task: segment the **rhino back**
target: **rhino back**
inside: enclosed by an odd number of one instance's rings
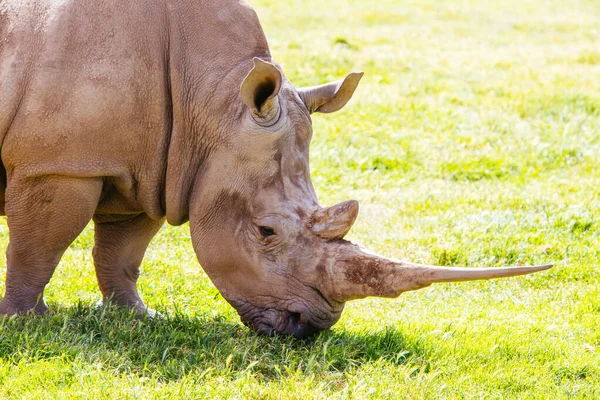
[[[164,162],[170,124],[170,108],[165,64],[164,17],[156,7],[135,8],[135,3],[126,1],[61,1],[39,0],[28,2],[5,0],[1,6],[3,20],[0,56],[0,95],[2,102],[0,129],[2,136],[2,157],[9,179],[13,171],[36,176],[53,174],[81,177],[105,177],[123,192],[122,196],[139,208],[148,208],[157,213],[160,208],[153,193],[162,175],[160,167]],[[145,197],[138,192],[148,186]],[[137,176],[141,177],[146,182],[137,182]]]
[[[233,65],[254,55],[268,54],[267,44],[255,14],[244,2],[233,0],[176,1],[164,0],[133,1],[129,0],[35,0],[24,2],[17,0],[0,0],[0,139],[3,163],[10,177],[13,170],[39,176],[53,174],[86,177],[105,177],[115,195],[105,201],[104,212],[143,211],[157,218],[165,213],[165,190],[179,192],[170,196],[181,206],[190,177],[172,176],[168,185],[170,171],[194,170],[194,166],[175,164],[194,162],[193,152],[203,152],[197,147],[218,139],[209,135],[214,128],[190,126],[197,121],[210,121],[212,117],[198,118],[198,114],[215,115],[220,111],[210,108],[215,86]]]

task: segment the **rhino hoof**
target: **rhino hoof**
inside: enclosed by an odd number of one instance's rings
[[[160,318],[164,318],[163,314],[151,308],[147,307],[143,304],[138,303],[132,304],[125,304],[125,305],[117,303],[113,300],[105,301],[101,299],[95,303],[95,308],[99,309],[105,307],[113,307],[111,306],[124,307],[129,308],[137,312],[137,318],[140,319],[148,318],[149,319]]]
[[[0,301],[0,315],[8,315],[6,316],[19,315],[29,314],[38,315],[43,315],[49,313],[49,309],[43,299],[41,299],[33,306],[24,306],[17,303],[11,302],[5,298]]]

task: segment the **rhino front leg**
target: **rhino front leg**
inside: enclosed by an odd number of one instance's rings
[[[63,253],[91,219],[99,200],[102,187],[102,179],[72,178],[53,176],[26,178],[18,177],[18,173],[14,172],[8,181],[6,192],[6,213],[8,220],[10,242],[7,251],[7,272],[4,298],[0,303],[0,313],[10,315],[28,312],[45,313],[48,309],[43,298],[43,293]]]
[[[93,254],[97,278],[104,302],[109,301],[117,305],[134,308],[141,314],[147,313],[152,316],[155,312],[146,308],[136,289],[136,285],[139,274],[139,267],[143,259],[145,251],[152,238],[164,223],[164,219],[152,220],[145,214],[141,214],[131,217],[116,216],[103,215],[94,217],[95,227],[95,243]]]

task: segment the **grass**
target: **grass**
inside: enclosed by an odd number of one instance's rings
[[[568,4],[554,0],[467,1],[300,1],[252,0],[271,44],[273,56],[282,63],[288,77],[299,87],[339,78],[353,69],[366,72],[353,101],[340,113],[315,117],[311,159],[314,183],[324,205],[355,197],[361,204],[361,214],[350,237],[387,256],[428,263],[473,266],[556,263],[554,270],[537,275],[490,282],[442,284],[392,300],[370,299],[349,303],[339,323],[312,341],[260,337],[244,328],[198,265],[190,243],[188,227],[163,227],[152,243],[144,261],[140,290],[149,305],[169,313],[165,320],[138,321],[122,310],[93,308],[98,295],[91,258],[92,226],[68,249],[46,293],[53,315],[41,318],[16,318],[0,321],[0,398],[247,398],[276,399],[336,398],[493,399],[600,398],[600,9],[598,1],[573,0]],[[0,245],[8,244],[8,229],[2,220]]]

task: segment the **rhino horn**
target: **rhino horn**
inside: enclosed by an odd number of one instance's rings
[[[320,209],[313,213],[309,224],[311,229],[317,236],[330,240],[341,239],[348,233],[355,221],[358,214],[359,206],[357,200],[349,200],[330,207]]]
[[[332,265],[331,280],[334,286],[332,289],[335,300],[344,301],[363,298],[368,296],[387,297],[397,297],[403,292],[420,289],[439,282],[455,282],[490,279],[523,275],[546,270],[554,265],[505,267],[497,268],[469,268],[432,266],[392,260],[366,251],[359,247],[348,242],[338,248]]]

